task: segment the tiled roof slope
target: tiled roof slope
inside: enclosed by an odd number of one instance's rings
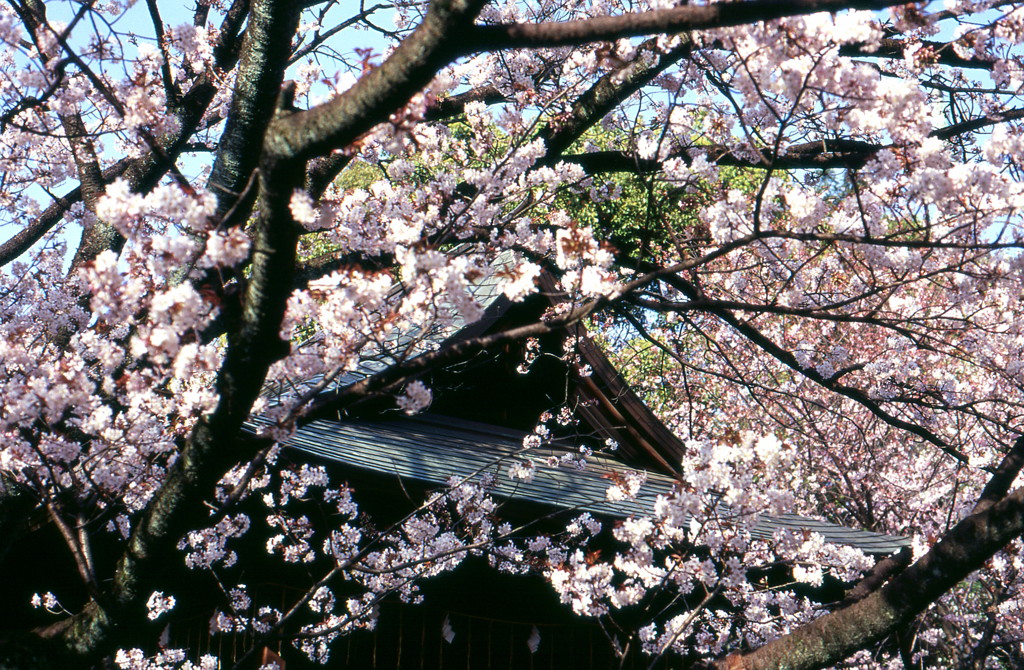
[[[508,458],[522,449],[522,433],[498,427],[447,417],[421,415],[408,419],[369,421],[316,421],[300,430],[284,446],[345,466],[434,485],[445,485],[453,475],[458,478],[475,477],[487,472],[497,474],[494,495],[500,498],[523,500],[554,507],[584,511],[610,517],[650,514],[656,496],[671,489],[674,480],[663,475],[651,473],[636,501],[607,502],[604,496],[610,482],[603,475],[624,469],[620,462],[595,454],[588,458],[588,467],[582,471],[538,465],[533,479],[529,482],[515,481],[508,476]],[[909,539],[849,528],[821,521],[788,514],[779,516],[761,516],[750,530],[753,538],[769,539],[776,530],[783,528],[821,533],[827,541],[856,547],[870,554],[891,554],[908,545]],[[543,447],[531,451],[531,455],[546,455]]]

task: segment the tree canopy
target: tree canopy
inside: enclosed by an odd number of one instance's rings
[[[584,617],[613,618],[625,610],[646,612],[624,638],[649,654],[717,668],[926,666],[1017,667],[1024,663],[1023,487],[1014,486],[1024,461],[1022,287],[1024,5],[1003,0],[900,4],[886,0],[727,1],[420,0],[352,4],[328,0],[198,0],[191,6],[159,0],[7,0],[0,8],[0,395],[0,556],[9,567],[42,526],[60,535],[67,559],[50,567],[55,589],[11,603],[0,637],[0,667],[213,668],[218,660],[161,648],[160,633],[183,609],[217,611],[212,628],[292,641],[312,659],[326,661],[333,640],[374,622],[382,598],[419,599],[418,583],[478,554],[502,571],[543,573],[566,606]],[[409,509],[394,527],[375,526],[359,509],[359,482],[332,482],[326,469],[283,459],[278,444],[319,417],[347,417],[369,406],[416,414],[431,405],[430,376],[497,345],[521,345],[528,367],[537,338],[565,336],[564,357],[571,363],[584,324],[685,446],[676,487],[650,511],[609,528],[619,552],[587,552],[598,523],[584,519],[555,534],[503,524],[484,481],[459,481]],[[912,548],[879,561],[800,532],[753,540],[750,519],[784,511],[913,539]],[[513,303],[549,294],[543,314],[503,329],[458,331],[484,314],[473,286],[492,276]],[[301,593],[288,603],[253,603],[233,564],[309,565]],[[575,408],[568,403],[537,416],[533,442],[572,422]],[[611,482],[610,500],[633,497],[643,476],[630,472]],[[180,588],[186,571],[217,585],[199,595]],[[371,356],[387,363],[354,382],[349,375]],[[531,476],[531,441],[510,476]],[[828,583],[845,585],[840,598],[821,595]],[[441,344],[409,333],[453,334]]]

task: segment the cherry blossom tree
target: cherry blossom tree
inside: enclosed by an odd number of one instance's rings
[[[441,0],[350,5],[330,0],[200,0],[187,9],[157,0],[9,0],[0,7],[0,198],[4,235],[0,247],[0,554],[11,560],[34,525],[50,524],[64,540],[81,599],[50,592],[5,607],[48,610],[52,623],[0,635],[0,667],[215,667],[218,660],[160,647],[159,634],[190,596],[215,614],[211,627],[291,640],[313,658],[325,659],[333,639],[372,624],[382,597],[419,600],[418,582],[479,554],[506,572],[540,571],[580,616],[608,617],[667,592],[678,606],[630,633],[643,650],[721,668],[905,666],[1016,667],[1022,662],[1024,488],[1013,486],[1024,460],[1021,230],[1024,7],[998,0],[899,5],[887,0],[742,0],[710,3]],[[311,421],[384,399],[410,414],[430,405],[426,374],[500,344],[567,332],[567,358],[583,324],[600,333],[641,394],[686,443],[677,487],[649,512],[610,529],[622,550],[605,561],[585,552],[601,524],[585,516],[555,535],[498,521],[487,481],[454,480],[395,524],[371,530],[359,513],[358,494],[318,467],[281,464],[279,443]],[[238,561],[258,507],[272,561],[321,566],[304,593],[282,609],[256,604],[237,582],[191,596],[178,589],[183,571],[217,574]],[[752,515],[792,511],[915,538],[912,550],[879,561],[795,533],[754,541],[746,525]],[[513,302],[538,294],[549,277],[559,297],[540,319],[505,330],[393,346],[402,333],[453,332],[483,314],[472,285],[494,274]],[[339,384],[365,357],[385,352],[391,365],[357,382]],[[850,585],[844,599],[824,603],[805,594],[828,578]],[[613,484],[609,499],[633,497],[643,477],[629,473]],[[752,567],[782,565],[792,589],[768,583]],[[312,498],[334,510],[330,528],[303,510]],[[528,478],[535,465],[527,452],[511,474]]]

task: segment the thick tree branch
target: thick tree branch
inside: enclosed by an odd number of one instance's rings
[[[549,124],[539,133],[545,143],[547,151],[544,161],[549,163],[559,160],[562,153],[588,129],[598,122],[631,95],[648,83],[666,69],[691,53],[692,43],[688,36],[682,36],[682,43],[667,53],[661,54],[656,51],[656,41],[650,40],[639,47],[637,57],[631,62],[606,74],[575,101],[566,118],[560,118],[557,126]]]
[[[213,413],[198,423],[162,485],[134,528],[102,607],[90,607],[74,617],[60,632],[61,643],[77,655],[89,657],[107,652],[115,646],[131,644],[147,625],[144,607],[145,596],[161,576],[167,556],[176,554],[178,540],[207,514],[204,501],[211,495],[215,484],[232,465],[253,456],[253,442],[239,439],[240,429],[258,395],[270,365],[287,354],[288,345],[280,340],[280,329],[294,271],[298,226],[292,221],[287,207],[291,193],[301,182],[303,171],[292,166],[262,165],[264,200],[255,228],[253,262],[239,326],[228,335],[228,348],[217,382],[219,402]]]
[[[297,29],[300,11],[296,3],[285,0],[255,2],[251,10],[228,117],[207,186],[218,197],[217,218],[221,218],[231,211],[231,221],[225,221],[222,225],[235,225],[247,219],[256,194],[245,188],[258,164],[265,131],[272,117],[290,53],[292,39]]]
[[[252,454],[238,448],[239,430],[255,400],[270,365],[287,353],[287,345],[279,340],[279,331],[294,269],[297,229],[288,212],[288,198],[303,176],[302,168],[265,163],[261,185],[266,199],[254,232],[252,268],[239,327],[229,334],[225,360],[218,377],[219,404],[212,414],[198,423],[162,485],[134,529],[102,606],[91,606],[79,614],[58,632],[62,645],[77,655],[88,657],[107,652],[116,644],[130,644],[147,625],[144,609],[146,591],[162,573],[161,562],[176,552],[176,543],[204,514],[204,501],[211,493],[216,482],[230,466]],[[289,41],[295,27],[276,26],[282,32],[261,32],[250,24],[250,48],[263,54],[274,53],[283,62],[287,57],[287,50],[251,42],[259,37]],[[254,7],[257,22],[276,15],[297,24],[297,12],[275,14],[273,5],[290,4],[280,0],[267,0]],[[277,90],[283,77],[283,65],[268,64],[278,72]],[[254,155],[260,155],[260,145],[253,147]]]
[[[880,589],[847,607],[821,617],[789,634],[748,653],[731,655],[713,665],[720,670],[808,670],[832,665],[856,651],[867,647],[904,626],[1024,531],[1024,488],[1019,488],[1002,500],[971,515],[956,525],[923,557]]]
[[[309,161],[304,187],[313,198],[318,199],[347,165],[351,162],[351,157],[342,153],[335,153],[327,156]]]
[[[240,41],[238,35],[247,16],[250,8],[251,0],[234,0],[226,12],[218,32],[217,41],[213,50],[215,66],[225,70],[231,70],[238,58],[240,47]]]
[[[975,514],[984,511],[1002,499],[1008,492],[1024,466],[1024,436],[1018,438],[996,468],[981,494],[972,512]]]
[[[82,199],[82,186],[73,189],[63,196],[59,197],[31,222],[27,226],[0,245],[0,266],[5,265],[18,258],[27,251],[58,223],[69,210]],[[134,160],[124,159],[103,171],[103,180],[106,185],[124,174],[131,167],[138,162]]]
[[[982,69],[991,70],[994,65],[993,61],[974,58],[963,58],[956,54],[951,44],[928,40],[912,43],[928,50],[929,57],[928,61],[935,64],[968,69]],[[861,44],[844,44],[839,47],[840,55],[852,57],[871,57],[893,59],[905,59],[905,51],[911,44],[901,39],[885,38],[879,41],[877,48]]]
[[[673,33],[739,25],[819,12],[835,12],[850,9],[882,9],[899,4],[900,0],[794,0],[786,3],[775,0],[750,0],[741,2],[729,2],[706,5],[682,5],[677,7],[638,13],[561,22],[487,25],[475,27],[462,41],[458,50],[459,55],[504,49],[554,47],[640,36],[658,33]]]
[[[364,74],[351,89],[316,107],[278,120],[270,129],[268,149],[277,157],[312,158],[346,146],[408,102],[412,95],[427,85],[439,69],[451,61],[476,15],[484,5],[484,0],[434,0],[422,23],[381,65]]]
[[[444,120],[463,113],[466,105],[471,102],[482,102],[489,105],[508,102],[508,98],[502,94],[495,85],[486,85],[438,100],[425,114],[425,120],[430,121]]]
[[[203,75],[194,84],[173,111],[179,122],[179,131],[170,137],[162,138],[162,155],[152,154],[139,159],[124,159],[102,171],[104,184],[108,184],[122,175],[136,192],[148,192],[171,167],[171,163],[184,149],[217,92],[211,76]],[[57,224],[70,208],[83,199],[83,191],[80,185],[57,199],[22,230],[0,245],[0,266],[6,265],[21,256]],[[228,54],[233,46],[233,36],[244,16],[249,0],[236,0],[221,28],[218,45],[226,52],[223,66],[230,65]]]
[[[938,129],[930,133],[930,137],[946,140],[994,125],[1024,118],[1024,108],[1014,108],[973,118]]]
[[[701,145],[673,151],[670,158],[681,158],[689,164],[696,158],[703,156],[707,161],[718,165],[758,169],[805,169],[860,168],[884,146],[858,140],[823,140],[788,146],[783,154],[776,157],[762,151],[761,155],[767,158],[767,162],[751,159],[748,152],[741,151],[738,147],[729,147],[722,145]],[[643,159],[623,151],[603,151],[562,156],[562,160],[578,164],[589,174],[620,172],[631,172],[639,174],[655,173],[662,169],[664,162],[651,159]]]
[[[91,140],[79,114],[60,114],[61,122],[70,143],[79,179],[83,200],[88,211],[95,214],[97,201],[104,191],[106,183]],[[83,228],[80,242],[72,261],[69,272],[74,272],[85,263],[94,259],[106,249],[119,253],[125,242],[124,238],[114,227],[103,221],[94,218],[91,223],[87,223]]]
[[[893,576],[909,566],[912,560],[912,551],[908,546],[898,552],[882,559],[848,592],[843,602],[839,604],[839,608],[846,607],[862,599],[879,588]]]
[[[719,144],[691,146],[673,151],[668,158],[682,158],[688,164],[701,155],[709,162],[719,165],[759,169],[785,170],[802,169],[860,168],[879,152],[894,146],[853,139],[840,138],[819,140],[787,146],[783,154],[775,155],[763,148],[757,153],[766,160],[756,160],[749,157],[749,151]],[[663,161],[640,158],[623,151],[610,150],[589,153],[565,155],[562,160],[580,165],[589,174],[624,172],[646,174],[658,172],[663,168]],[[1024,108],[1016,108],[969,119],[933,130],[928,136],[947,140],[994,125],[1024,118]]]

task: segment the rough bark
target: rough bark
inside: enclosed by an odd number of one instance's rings
[[[218,199],[217,217],[222,218],[230,211],[230,220],[223,225],[235,225],[246,220],[255,198],[255,189],[247,189],[252,174],[259,163],[264,134],[273,114],[291,49],[291,41],[297,29],[301,6],[288,0],[261,1],[253,4],[243,42],[235,86],[228,116],[208,182],[208,188],[216,194]]]
[[[96,204],[105,189],[106,183],[89,134],[78,113],[60,115],[61,122],[71,147],[79,179],[82,198],[88,211],[95,214]],[[106,222],[94,218],[83,227],[81,238],[69,271],[74,272],[85,263],[95,259],[103,251],[109,250],[119,253],[125,241],[118,231]]]

